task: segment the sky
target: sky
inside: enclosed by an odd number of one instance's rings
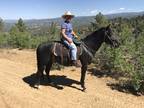
[[[54,18],[61,17],[64,12],[66,11],[70,11],[76,16],[90,16],[95,15],[100,12],[103,14],[108,14],[126,12],[137,12],[144,11],[144,0],[1,0],[0,3],[0,17],[3,19],[17,19],[21,18],[26,19],[39,19]]]

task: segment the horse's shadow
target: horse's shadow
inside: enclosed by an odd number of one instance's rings
[[[67,76],[61,75],[52,75],[50,76],[51,80],[51,82],[50,84],[45,74],[43,79],[41,79],[40,84],[41,85],[46,86],[50,86],[55,88],[59,90],[65,89],[64,88],[65,86],[77,89],[77,90],[81,90],[81,89],[75,86],[72,85],[75,84],[79,85],[80,83],[81,82],[65,77]],[[34,86],[37,80],[36,74],[32,74],[32,75],[24,77],[23,80],[25,83],[30,84],[28,85],[32,87],[35,88]]]

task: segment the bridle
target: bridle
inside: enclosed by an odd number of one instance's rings
[[[111,40],[109,33],[108,35],[108,31],[105,31],[104,40],[105,42],[106,38],[106,37],[111,41],[114,46],[116,46],[116,45],[112,39]]]
[[[86,43],[82,42],[81,41],[81,45],[84,50],[92,57],[94,57],[94,55],[93,55],[95,52],[96,51],[88,47]],[[108,31],[105,31],[104,37],[104,41],[102,42],[105,42],[106,38],[106,37],[111,41],[114,46],[116,46],[116,45],[110,37],[110,34],[109,36]]]

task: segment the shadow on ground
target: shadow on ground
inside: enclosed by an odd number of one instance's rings
[[[95,68],[91,68],[87,70],[90,71],[87,73],[93,76],[95,76],[99,78],[108,77],[109,77],[115,80],[114,82],[108,82],[107,85],[108,86],[113,90],[116,90],[120,92],[132,94],[137,96],[141,96],[139,95],[144,94],[139,92],[140,91],[135,91],[134,87],[132,86],[131,86],[130,82],[122,82],[121,84],[119,80],[119,79],[126,76],[125,75],[125,74],[121,72],[115,72],[103,70],[98,70]],[[120,83],[117,83],[115,82],[119,82]]]
[[[92,68],[88,69],[89,73],[87,74],[90,74],[99,78],[106,77],[110,77],[117,80],[121,77],[125,76],[124,75],[123,73],[110,71],[111,70],[98,70],[95,68]]]
[[[134,87],[127,83],[123,84],[117,83],[107,83],[107,87],[108,85],[112,90],[116,90],[120,92],[131,94],[136,95],[134,96],[139,96],[144,95],[142,92],[138,91],[135,90]]]
[[[80,85],[80,82],[66,77],[67,76],[61,75],[52,75],[50,76],[51,82],[50,84],[45,74],[44,76],[44,79],[41,79],[40,85],[46,86],[50,86],[55,88],[59,90],[65,89],[64,88],[65,86],[77,89],[77,90],[81,90],[81,89],[74,86],[72,85],[75,84]],[[34,85],[36,82],[37,81],[36,74],[32,74],[32,75],[24,77],[23,80],[25,83],[30,84],[28,85],[34,88]]]

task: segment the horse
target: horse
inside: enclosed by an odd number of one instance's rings
[[[92,57],[93,58],[95,54],[104,42],[114,48],[115,48],[119,47],[120,43],[118,39],[114,36],[112,30],[109,24],[108,26],[104,27],[101,28],[93,32],[81,40],[82,43],[81,44],[79,47],[82,49],[81,53],[78,58],[78,60],[80,60],[82,66],[81,67],[81,73],[80,84],[83,92],[84,91],[86,90],[85,83],[85,79],[86,73],[88,66],[92,61]],[[62,59],[60,55],[57,55],[57,56],[53,53],[53,49],[54,45],[58,42],[53,42],[51,43],[43,43],[39,45],[36,51],[37,59],[37,74],[36,72],[37,77],[37,81],[35,85],[35,87],[39,88],[41,78],[43,77],[43,72],[45,69],[46,75],[47,77],[49,82],[51,82],[49,72],[50,74],[50,71],[51,67],[54,62],[58,62],[58,57]],[[62,52],[60,51],[60,53],[64,53]]]

